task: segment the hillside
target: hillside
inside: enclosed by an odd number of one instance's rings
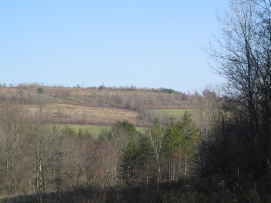
[[[163,88],[159,89],[147,89],[127,88],[93,87],[84,88],[78,87],[68,87],[46,86],[35,84],[28,84],[9,87],[2,85],[0,88],[0,99],[1,103],[15,103],[27,111],[30,115],[34,116],[41,112],[43,116],[43,120],[50,123],[58,123],[88,125],[92,124],[99,125],[110,125],[119,121],[126,120],[138,126],[142,126],[147,125],[150,120],[154,117],[177,117],[183,114],[184,111],[194,109],[198,105],[198,101],[195,95],[190,95],[172,90]]]

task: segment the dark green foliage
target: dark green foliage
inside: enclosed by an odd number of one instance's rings
[[[76,131],[72,128],[68,126],[65,126],[62,130],[63,134],[69,136],[76,136],[77,135]]]
[[[102,90],[106,88],[104,85],[101,85],[97,88],[100,90]]]
[[[38,87],[40,88],[37,88],[37,93],[39,94],[43,94],[44,93],[44,89],[42,87]]]
[[[159,90],[164,93],[172,94],[177,92],[176,91],[172,89],[166,88],[160,88]]]
[[[187,152],[192,150],[193,146],[199,139],[199,132],[195,125],[194,124],[191,117],[188,113],[185,113],[182,120],[175,122],[171,122],[167,128],[166,127],[166,131],[163,143],[163,148],[164,152],[172,153],[177,151],[180,149]]]
[[[157,120],[152,128],[143,135],[133,136],[129,136],[128,142],[126,146],[123,150],[123,154],[121,158],[120,171],[120,176],[125,184],[130,184],[147,183],[165,181],[175,181],[183,175],[187,175],[191,167],[191,161],[197,144],[199,139],[199,134],[197,128],[195,127],[189,114],[185,114],[182,120],[176,122],[172,121],[169,125],[163,127]],[[134,130],[129,127],[125,123],[126,129],[130,129],[129,132],[133,134]]]
[[[153,156],[153,152],[151,147],[150,140],[145,136],[142,135],[137,138],[130,137],[128,145],[127,146],[123,151],[123,153],[120,165],[120,177],[123,182],[124,183],[129,185],[132,184],[144,183],[149,181],[151,180],[146,180],[147,177],[151,177],[153,171],[150,170],[150,167],[152,167]]]
[[[116,133],[121,131],[125,131],[129,134],[132,134],[136,132],[136,130],[135,126],[127,121],[123,121],[121,122],[117,122],[114,126],[113,124],[112,131],[116,132]]]
[[[103,140],[108,139],[108,140],[119,139],[127,139],[132,136],[138,136],[139,132],[137,131],[135,126],[127,121],[121,121],[123,122],[118,122],[112,126],[111,130],[107,132],[103,132],[99,137],[99,139]]]

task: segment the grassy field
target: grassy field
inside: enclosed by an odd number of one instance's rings
[[[55,126],[60,129],[63,129],[67,127],[71,129],[76,133],[78,134],[81,129],[82,134],[83,133],[88,133],[96,137],[97,136],[99,136],[102,132],[107,131],[109,131],[111,128],[111,126],[95,125],[87,125],[71,124],[56,124]]]
[[[81,130],[82,133],[88,133],[96,137],[97,137],[103,132],[110,131],[111,127],[110,125],[88,125],[70,124],[55,124],[57,125],[53,125],[60,129],[64,129],[66,127],[70,128],[76,133],[77,133]],[[146,128],[142,127],[136,127],[137,131],[143,133],[145,132]]]
[[[159,116],[165,115],[169,117],[175,118],[179,118],[183,116],[186,112],[189,113],[190,113],[194,110],[192,109],[152,109],[154,110],[149,110],[152,112],[158,115]]]
[[[93,135],[93,136],[97,136],[101,134],[102,132],[110,130],[112,125],[114,122],[110,123],[112,124],[97,125],[92,125],[94,124],[89,125],[71,124],[57,124],[57,126],[61,128],[68,127],[78,133],[80,129],[81,131],[82,132],[87,132]],[[195,110],[191,109],[152,109],[148,111],[150,111],[154,113],[158,118],[164,116],[179,119],[177,118],[181,118],[187,111],[187,113],[191,113]],[[147,129],[148,128],[140,127],[136,127],[137,131],[144,133]],[[110,118],[116,122],[119,121],[117,120]],[[109,114],[108,116],[110,117],[111,115]],[[113,114],[114,112],[115,111],[111,112]]]
[[[48,122],[61,128],[70,127],[76,134],[80,131],[83,133],[88,133],[96,136],[100,134],[104,131],[110,130],[111,126],[116,123],[122,121],[127,121],[135,125],[139,123],[138,117],[139,113],[135,111],[124,109],[109,107],[94,107],[82,104],[76,104],[54,103],[49,103],[45,104],[38,105],[34,104],[22,104],[21,107],[34,118],[39,118],[40,117]],[[192,112],[194,109],[179,109],[175,108],[168,109],[164,108],[158,109],[152,109],[146,110],[152,113],[154,118],[157,117],[158,119],[169,118],[174,118],[178,119],[182,117],[185,112]],[[146,128],[137,127],[138,131],[143,133]]]
[[[23,109],[31,115],[35,116],[39,116],[40,112],[44,119],[48,121],[53,125],[55,125],[61,128],[70,127],[77,135],[80,130],[83,133],[88,133],[97,136],[103,132],[110,130],[111,126],[116,123],[122,121],[127,121],[132,124],[137,125],[138,121],[138,112],[125,109],[98,107],[93,107],[85,105],[68,104],[58,103],[48,103],[50,104],[36,105],[22,105]],[[152,113],[153,117],[157,117],[158,119],[167,118],[174,118],[178,119],[182,117],[185,112],[192,112],[194,109],[167,109],[149,109],[148,111]],[[144,133],[146,128],[137,127],[137,131]]]

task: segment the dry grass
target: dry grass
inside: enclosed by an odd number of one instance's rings
[[[183,114],[182,110],[175,111],[177,109],[186,108],[190,108],[189,101],[183,101],[181,95],[182,94],[171,94],[150,89],[116,88],[97,88],[93,87],[85,88],[76,88],[56,86],[44,86],[36,84],[31,84],[29,85],[21,85],[14,87],[0,87],[0,99],[4,102],[20,104],[23,108],[32,115],[39,116],[40,111],[42,112],[42,116],[50,123],[59,123],[87,125],[87,124],[110,125],[119,121],[125,120],[136,125],[136,124],[145,125],[143,118],[137,115],[146,110],[150,110],[160,117],[167,116],[171,116],[175,117]],[[42,93],[37,92],[39,88],[42,88]]]
[[[185,108],[188,106],[189,102],[182,100],[182,94],[177,93],[171,94],[159,91],[159,90],[146,89],[112,88],[97,88],[93,87],[85,88],[80,88],[49,86],[43,86],[36,84],[32,84],[30,85],[21,85],[14,87],[0,87],[0,98],[12,99],[13,100],[15,99],[20,102],[26,104],[39,104],[40,102],[47,103],[56,103],[75,104],[86,105],[96,107],[107,107],[124,108],[132,110],[136,110],[144,108],[146,109],[175,108]],[[39,88],[42,89],[42,93],[37,92]]]
[[[62,123],[68,123],[89,124],[112,124],[121,121],[126,120],[134,124],[136,124],[137,113],[133,111],[126,110],[113,108],[91,107],[81,105],[61,104],[47,104],[39,106],[40,105],[23,105],[23,107],[33,115],[41,111],[50,121]]]
[[[165,115],[173,118],[177,118],[181,117],[186,113],[192,113],[193,111],[193,109],[151,109],[153,110],[149,110],[157,115]]]

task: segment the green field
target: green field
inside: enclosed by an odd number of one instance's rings
[[[58,125],[53,125],[60,129],[71,128],[77,135],[81,129],[82,134],[83,133],[88,133],[96,137],[100,135],[103,132],[109,131],[111,128],[111,126],[109,125],[88,125],[70,124],[56,124]],[[143,133],[145,132],[146,128],[140,127],[136,127],[137,131]]]
[[[58,125],[53,125],[60,129],[70,128],[72,130],[77,134],[78,134],[80,130],[83,133],[88,133],[96,137],[97,136],[101,134],[102,132],[110,130],[111,127],[110,126],[94,125],[87,125],[71,124],[56,124]]]
[[[95,137],[99,136],[102,133],[108,131],[110,131],[111,127],[111,125],[89,125],[71,124],[55,124],[57,125],[52,125],[59,129],[64,130],[70,130],[74,132],[74,134],[79,134],[80,131],[83,134],[89,134],[94,136]],[[181,118],[186,112],[189,113],[190,113],[195,110],[191,109],[150,109],[152,110],[148,110],[158,117],[162,117],[165,116],[178,119],[179,118]],[[142,127],[136,127],[137,131],[143,133],[146,131],[146,128]]]
[[[170,117],[177,118],[182,117],[186,112],[189,113],[190,113],[194,110],[192,109],[154,109],[150,111],[158,115],[165,115]]]

